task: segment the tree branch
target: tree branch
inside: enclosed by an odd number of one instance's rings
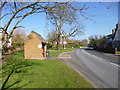
[[[7,2],[3,2],[3,3],[0,8],[0,13],[3,7],[4,7]],[[1,3],[2,3],[2,2],[1,1]]]
[[[34,2],[36,3],[30,4],[21,8],[15,12],[13,16],[12,16],[8,22],[4,27],[4,28],[6,32],[11,22],[15,17],[18,13],[19,12],[23,10],[23,9],[27,9],[29,7],[38,3],[39,2]]]
[[[0,20],[3,18],[8,15],[12,14],[14,13],[8,13],[0,17]]]
[[[22,16],[22,17],[14,26],[10,34],[9,35],[8,40],[9,40],[11,36],[12,38],[12,35],[15,29],[20,27],[22,26],[18,26],[17,28],[17,25],[25,18],[31,14],[35,13],[39,13],[37,12],[32,10],[32,11]],[[40,11],[39,10],[39,12],[40,12]],[[5,43],[4,42],[4,44],[5,44]]]
[[[24,28],[26,27],[20,26],[16,26],[18,27],[14,27],[9,35],[7,32],[7,34],[8,38],[6,38],[8,39],[3,42],[3,47],[5,45],[7,41],[11,38],[14,31],[16,29],[20,27]],[[5,34],[4,32],[3,36]]]

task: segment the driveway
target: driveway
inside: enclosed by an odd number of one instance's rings
[[[119,80],[118,73],[118,69],[119,71],[118,66],[119,68],[118,56],[116,56],[109,54],[108,55],[103,53],[98,52],[91,49],[92,50],[88,49],[77,49],[76,51],[68,53],[63,53],[59,55],[59,60],[61,60],[68,64],[72,67],[79,73],[85,77],[88,81],[97,88],[118,88],[118,78]]]

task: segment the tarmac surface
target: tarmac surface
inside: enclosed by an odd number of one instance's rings
[[[114,55],[112,54],[102,53],[91,49],[85,48],[83,49],[77,49],[76,51],[67,53],[63,53],[59,55],[58,59],[61,60],[69,65],[73,68],[79,73],[94,86],[97,88],[118,88],[120,86],[118,82],[120,79],[118,73],[120,71],[119,68],[120,67],[119,64],[119,56]]]

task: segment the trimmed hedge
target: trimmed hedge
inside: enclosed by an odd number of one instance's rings
[[[115,54],[115,48],[107,47],[95,47],[94,49],[98,50],[99,51],[107,53],[111,53]]]

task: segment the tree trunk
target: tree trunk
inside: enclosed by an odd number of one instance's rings
[[[63,25],[62,19],[61,21],[60,19],[60,24],[58,28],[58,32],[57,41],[57,45],[56,46],[57,50],[59,50],[60,42],[61,29]]]
[[[57,39],[57,47],[56,45],[57,50],[59,50],[60,42],[60,34],[59,32]]]

